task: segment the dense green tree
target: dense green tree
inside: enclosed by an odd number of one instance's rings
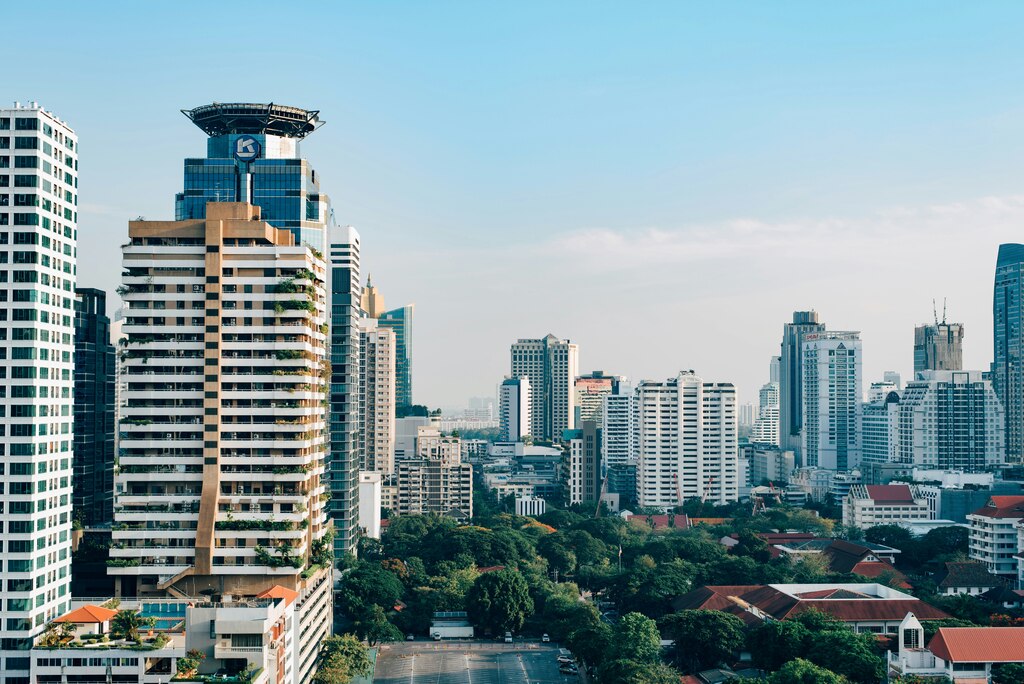
[[[805,656],[810,640],[811,633],[801,622],[786,620],[788,621],[768,621],[762,623],[750,631],[747,638],[747,648],[756,666],[767,671],[779,670],[785,663]]]
[[[807,655],[807,659],[846,677],[852,681],[867,684],[876,684],[885,677],[885,664],[883,658],[876,653],[877,643],[873,634],[858,634],[849,629],[841,629],[812,634],[811,643]]]
[[[388,621],[387,615],[381,606],[371,604],[358,616],[353,621],[353,630],[361,639],[365,639],[371,648],[379,643],[398,641],[402,639],[402,632]]]
[[[632,568],[618,576],[609,587],[609,595],[621,612],[639,612],[649,617],[657,619],[671,610],[671,600],[688,592],[696,586],[695,578],[697,571],[690,563],[678,560],[650,567],[645,564]]]
[[[153,627],[156,622],[156,617],[143,617],[139,611],[123,609],[117,612],[111,620],[110,627],[111,634],[114,638],[125,639],[138,642],[141,639],[140,630]]]
[[[466,596],[466,607],[470,618],[476,626],[493,633],[518,632],[527,618],[532,614],[534,608],[527,583],[520,573],[508,569],[485,574],[476,579]]]
[[[803,611],[789,620],[802,625],[812,633],[817,633],[825,631],[831,631],[848,628],[845,624],[832,616],[816,608]]]
[[[604,684],[678,684],[680,679],[679,674],[669,666],[659,662],[639,662],[621,659],[605,662],[600,669],[600,681]]]
[[[772,674],[768,680],[769,684],[848,684],[849,680],[838,674],[804,659],[797,659],[787,663],[778,671]]]
[[[939,629],[943,627],[976,627],[977,625],[971,622],[954,618],[948,618],[937,620],[927,620],[922,622],[924,633],[924,643],[927,644]]]
[[[1006,663],[1004,664],[998,664],[993,668],[992,681],[993,684],[1019,684],[1024,681],[1024,665],[1017,663]]]
[[[943,555],[960,553],[967,554],[969,533],[968,529],[960,526],[949,526],[932,529],[922,538],[923,545],[930,553],[932,557]]]
[[[743,556],[748,557],[759,563],[767,563],[771,558],[771,552],[767,544],[753,532],[749,530],[745,530],[739,533],[737,544],[730,549],[730,553],[737,556]]]
[[[722,663],[733,659],[735,652],[741,649],[744,644],[744,624],[739,618],[731,614],[714,610],[685,610],[663,617],[659,623],[664,637],[673,640],[674,644],[671,652],[674,661],[687,672],[692,673],[718,666]]]
[[[354,636],[350,634],[327,636],[321,643],[320,660],[317,671],[313,677],[314,684],[347,684],[358,676],[368,675],[372,670],[372,663],[369,658],[366,647]]]
[[[661,638],[656,623],[648,617],[635,612],[623,615],[614,628],[612,644],[612,659],[617,660],[626,660],[641,663],[650,663],[659,661]]]
[[[865,540],[874,543],[881,544],[902,550],[912,545],[914,541],[914,535],[907,529],[898,525],[887,524],[875,526],[865,530]]]
[[[566,644],[573,654],[587,665],[595,667],[601,665],[610,652],[613,637],[611,628],[599,619],[595,622],[591,622],[578,626],[569,633],[565,639]]]
[[[371,605],[378,605],[388,612],[401,600],[405,589],[401,581],[393,574],[383,569],[379,562],[360,562],[342,578],[337,595],[336,605],[340,611],[352,618],[362,615]]]

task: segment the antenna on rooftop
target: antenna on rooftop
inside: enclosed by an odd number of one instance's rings
[[[944,296],[943,316],[942,321],[943,325],[946,325],[947,302],[946,298]]]
[[[937,308],[936,301],[933,297],[933,315],[936,327],[937,327],[939,323],[937,313]]]

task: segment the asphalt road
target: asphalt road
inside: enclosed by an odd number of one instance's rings
[[[560,674],[556,660],[557,646],[532,642],[508,644],[476,641],[451,641],[447,642],[418,641],[389,644],[380,649],[373,682],[394,684],[579,684],[578,676]]]

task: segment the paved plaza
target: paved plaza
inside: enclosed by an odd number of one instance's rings
[[[558,649],[549,644],[531,642],[508,644],[465,640],[440,642],[427,641],[401,642],[387,645],[381,648],[377,661],[374,682],[393,684],[576,684],[581,680],[575,675],[559,674],[556,658]]]

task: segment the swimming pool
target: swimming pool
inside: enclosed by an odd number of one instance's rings
[[[151,617],[157,619],[153,629],[160,630],[172,630],[184,621],[187,603],[169,603],[165,602],[155,603],[144,603],[141,604],[140,615],[144,617]]]

